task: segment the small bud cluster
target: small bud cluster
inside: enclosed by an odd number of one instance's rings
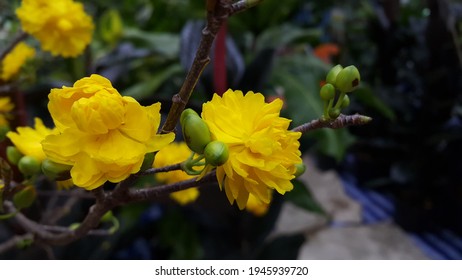
[[[12,164],[17,166],[19,170],[26,178],[30,178],[42,173],[49,178],[53,180],[65,180],[70,179],[70,170],[72,166],[62,164],[54,162],[48,159],[44,159],[41,163],[39,160],[32,156],[23,155],[16,147],[12,146],[8,146],[6,150],[7,160]]]
[[[320,89],[320,96],[324,103],[324,109],[323,118],[326,120],[334,120],[341,114],[341,110],[349,106],[350,100],[347,94],[352,92],[358,88],[360,81],[360,74],[357,68],[353,65],[345,67],[345,68],[340,65],[335,65],[328,73],[326,79],[326,84]],[[336,95],[338,91],[340,95]]]
[[[220,141],[212,141],[210,130],[204,120],[192,109],[185,109],[182,113],[180,119],[184,139],[189,148],[193,151],[193,154],[182,166],[185,172],[191,175],[198,175],[205,169],[210,170],[206,166],[215,167],[223,165],[229,159],[229,150],[227,144]],[[205,168],[199,171],[192,168],[205,164]],[[198,154],[199,158],[194,158],[194,154]],[[206,159],[204,164],[201,159]]]

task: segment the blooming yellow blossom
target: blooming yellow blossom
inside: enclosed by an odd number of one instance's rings
[[[2,62],[2,67],[1,74],[0,78],[5,81],[9,80],[18,73],[20,69],[24,64],[28,60],[35,56],[35,50],[24,42],[20,42],[20,43],[16,45],[11,52],[6,55]]]
[[[7,126],[8,126],[8,114],[13,110],[14,106],[12,103],[10,98],[8,97],[0,97],[0,127]]]
[[[10,131],[6,135],[21,153],[26,156],[30,156],[41,162],[46,158],[46,156],[42,149],[41,142],[49,135],[57,132],[57,129],[50,129],[44,126],[43,121],[39,118],[35,118],[35,124],[34,128],[30,127],[18,127],[16,132]]]
[[[161,149],[156,155],[154,160],[153,167],[157,168],[166,166],[182,162],[186,160],[191,155],[191,151],[188,147],[184,142],[179,143],[173,142],[167,146]],[[158,180],[169,184],[186,180],[190,179],[195,177],[185,173],[184,171],[180,170],[173,171],[157,173],[156,177]],[[185,205],[195,201],[199,195],[199,190],[196,188],[191,188],[176,192],[170,194],[170,197],[176,201],[181,205]]]
[[[250,193],[267,205],[270,201],[272,188],[282,194],[293,189],[293,185],[290,180],[294,178],[295,164],[302,162],[299,147],[299,140],[301,133],[288,130],[290,120],[280,117],[280,113],[283,103],[279,98],[270,103],[265,103],[263,94],[250,92],[245,95],[240,91],[227,90],[221,97],[214,93],[213,99],[203,105],[202,117],[207,124],[214,139],[226,143],[229,148],[229,159],[225,164],[217,168],[217,178],[220,188],[224,187],[228,200],[232,203],[236,200],[240,209],[244,209]]]
[[[51,52],[54,55],[59,55],[65,57],[74,57],[82,53],[85,48],[91,41],[94,28],[92,19],[84,10],[83,4],[70,0],[23,0],[20,7],[15,11],[25,32],[29,33],[39,41],[43,50]]]
[[[259,217],[264,215],[268,212],[269,206],[269,204],[261,201],[253,195],[251,194],[249,194],[248,202],[247,203],[246,207],[245,207],[248,212],[250,212],[256,216],[260,216]]]
[[[139,171],[143,162],[145,154],[159,150],[174,140],[174,133],[156,135],[160,122],[160,103],[156,103],[150,106],[141,106],[135,99],[125,96],[121,96],[108,79],[95,74],[79,80],[71,87],[63,87],[59,89],[52,89],[49,95],[49,101],[48,108],[56,126],[59,130],[59,134],[48,136],[42,143],[43,149],[48,158],[55,162],[73,166],[70,172],[75,185],[89,190],[97,188],[107,181],[118,182]]]

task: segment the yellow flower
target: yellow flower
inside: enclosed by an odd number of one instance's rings
[[[253,195],[251,194],[249,194],[248,202],[247,203],[246,207],[245,207],[248,212],[250,212],[256,216],[258,216],[260,217],[264,215],[268,212],[269,206],[269,204],[261,201]]]
[[[76,186],[82,187],[88,190],[95,189],[108,181],[116,183],[139,171],[143,162],[145,154],[159,150],[174,140],[174,133],[156,135],[160,122],[160,103],[156,103],[150,106],[141,106],[134,98],[121,96],[107,79],[98,75],[91,75],[75,82],[73,87],[63,87],[59,89],[52,89],[49,95],[48,109],[60,134],[48,136],[42,143],[43,149],[49,159],[58,163],[72,165],[71,176]]]
[[[279,116],[283,103],[279,98],[270,103],[265,103],[263,94],[250,92],[245,95],[240,91],[227,90],[221,97],[214,93],[213,99],[203,105],[202,117],[207,124],[214,139],[219,140],[227,144],[229,148],[229,159],[225,164],[217,168],[217,178],[220,188],[224,188],[231,205],[236,199],[238,206],[241,210],[245,208],[250,193],[266,204],[270,202],[272,188],[282,194],[291,190],[293,186],[290,180],[294,178],[295,164],[302,163],[298,140],[302,133],[288,131],[290,120],[283,118]]]
[[[17,44],[13,50],[5,56],[2,62],[2,67],[1,74],[0,78],[5,81],[7,81],[17,74],[26,61],[34,57],[35,55],[35,50],[23,42]]]
[[[21,153],[26,156],[30,156],[41,162],[46,158],[46,156],[42,149],[41,142],[49,135],[57,132],[57,129],[50,129],[44,126],[43,121],[39,118],[35,118],[35,127],[18,127],[16,132],[9,131],[6,135]]]
[[[8,126],[8,114],[13,110],[14,106],[11,102],[11,99],[8,97],[0,97],[0,127],[4,126]]]
[[[39,41],[43,50],[49,51],[54,55],[60,55],[64,57],[75,57],[82,53],[85,47],[91,42],[94,25],[91,17],[85,13],[83,4],[69,0],[23,0],[21,6],[15,11],[25,32],[29,33]]]
[[[166,166],[182,162],[186,160],[190,156],[191,152],[187,145],[183,142],[179,143],[173,142],[167,146],[163,148],[156,154],[154,162],[153,167],[157,168]],[[176,170],[174,171],[164,172],[156,174],[156,178],[160,181],[164,182],[169,184],[186,180],[190,179],[195,177],[185,173],[184,171],[180,170]],[[191,188],[176,192],[170,194],[170,197],[176,201],[181,205],[185,205],[195,201],[199,195],[199,190],[196,188]]]

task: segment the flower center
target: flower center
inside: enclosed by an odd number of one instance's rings
[[[106,133],[110,130],[118,128],[124,121],[125,111],[123,103],[121,98],[111,96],[111,95],[97,93],[93,96],[89,98],[81,98],[73,104],[71,111],[71,116],[79,129],[84,132],[92,134],[102,134]]]

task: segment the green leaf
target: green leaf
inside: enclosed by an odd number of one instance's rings
[[[174,64],[160,71],[153,73],[147,81],[139,82],[123,91],[124,95],[130,96],[138,100],[139,100],[155,95],[155,91],[165,82],[173,76],[177,74],[182,73],[183,70],[180,64]]]
[[[292,182],[294,186],[293,191],[287,192],[284,196],[288,201],[301,208],[311,212],[323,215],[327,215],[325,211],[322,207],[316,200],[313,196],[309,189],[305,184],[298,180],[293,180]]]
[[[144,44],[146,48],[150,49],[160,55],[167,57],[177,57],[179,53],[179,45],[180,40],[179,35],[168,33],[153,33],[147,32],[132,28],[127,28],[123,30],[122,39],[138,41]]]
[[[317,38],[320,37],[321,33],[319,29],[304,29],[288,24],[280,25],[267,29],[257,38],[256,52],[269,48],[276,49],[282,46],[286,46],[296,41],[303,40],[308,41],[313,38]]]

